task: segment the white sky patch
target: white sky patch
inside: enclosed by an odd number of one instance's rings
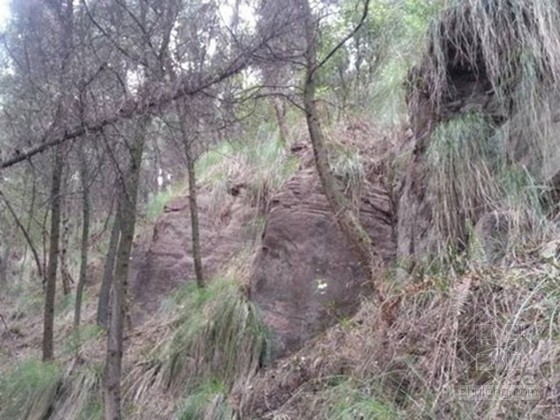
[[[254,8],[246,3],[244,2],[239,5],[239,16],[240,24],[245,27],[251,31],[255,29],[256,25],[256,16]],[[220,4],[218,9],[220,17],[221,17],[225,25],[229,27],[232,23],[234,14],[235,0],[227,0]]]
[[[10,4],[10,0],[0,0],[0,30],[5,30],[11,16]]]

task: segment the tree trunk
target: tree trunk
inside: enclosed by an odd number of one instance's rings
[[[109,304],[111,288],[113,283],[115,264],[120,235],[120,212],[118,204],[117,207],[111,231],[110,239],[105,261],[103,277],[99,296],[97,312],[97,324],[103,328],[107,328],[108,324],[107,321],[109,317]]]
[[[185,119],[187,116],[187,110],[185,105],[179,100],[177,107],[180,128],[185,155],[187,163],[189,198],[189,207],[191,219],[191,233],[193,256],[193,262],[195,270],[196,281],[199,288],[203,288],[205,284],[203,272],[200,241],[199,220],[197,200],[196,178],[195,159],[192,148],[192,139],[187,130]]]
[[[130,151],[131,162],[127,180],[122,179],[122,186],[120,206],[121,215],[120,219],[121,237],[117,253],[114,283],[114,291],[111,301],[111,314],[108,335],[107,351],[104,382],[104,411],[106,420],[121,420],[121,392],[120,385],[122,368],[124,323],[127,308],[126,299],[130,256],[132,248],[136,221],[136,210],[139,180],[145,136],[144,132],[150,121],[150,117],[144,117],[140,124]]]
[[[31,237],[29,231],[30,223],[28,223],[28,227],[26,228],[21,221],[18,216],[15,210],[5,196],[4,196],[0,190],[0,197],[2,197],[8,211],[13,218],[17,226],[22,233],[33,255],[36,265],[38,272],[39,277],[44,280],[42,266],[39,255],[34,245]],[[25,264],[25,258],[24,261]]]
[[[302,5],[306,20],[306,40],[307,44],[306,59],[306,72],[304,88],[304,107],[308,129],[313,149],[316,168],[318,172],[322,187],[329,203],[331,210],[343,232],[355,248],[363,266],[367,269],[370,276],[373,280],[374,263],[376,254],[370,237],[362,226],[358,216],[352,209],[350,203],[344,195],[338,181],[331,170],[328,159],[328,153],[326,148],[325,139],[319,118],[315,100],[316,82],[315,78],[318,69],[316,44],[315,40],[316,30],[308,0],[303,0]],[[376,287],[376,292],[380,298],[379,291]]]
[[[33,255],[33,257],[37,266],[37,275],[40,281],[44,284],[43,267],[38,254],[36,250],[33,245],[29,243],[27,232],[29,232],[31,228],[35,206],[36,199],[37,181],[34,169],[33,172],[33,178],[31,196],[31,201],[29,209],[29,215],[26,228],[24,228],[24,235]],[[26,245],[23,252],[22,263],[23,267],[25,267],[27,262],[28,248]],[[19,281],[23,282],[25,275],[25,271],[26,270],[22,269],[20,274]],[[23,227],[23,223],[21,226]]]
[[[81,309],[84,287],[86,282],[88,261],[88,244],[90,225],[90,209],[89,186],[89,181],[86,157],[82,148],[81,152],[80,173],[82,192],[82,225],[81,248],[81,256],[79,276],[76,293],[74,321],[74,329],[78,347],[78,350],[80,344],[79,329],[81,318]]]
[[[61,192],[62,224],[61,238],[59,248],[60,246],[60,273],[64,297],[70,295],[71,291],[71,285],[73,282],[68,263],[68,256],[70,237],[70,216],[68,212],[67,200],[63,199],[68,189],[68,178],[67,174],[63,173],[63,179]]]
[[[10,254],[11,243],[11,239],[7,231],[3,234],[5,235],[0,235],[0,287],[0,291],[3,291],[4,287],[7,286],[8,280],[7,271],[8,273],[8,262]],[[3,217],[0,221],[3,222]],[[7,224],[3,225],[7,227]]]
[[[54,354],[53,343],[54,309],[56,289],[56,279],[60,249],[59,250],[62,199],[61,194],[62,177],[64,172],[64,160],[63,155],[64,145],[60,144],[55,148],[55,155],[52,178],[51,195],[51,222],[49,242],[49,253],[46,280],[46,289],[43,340],[43,361],[53,360]],[[64,100],[69,94],[65,89],[70,68],[73,36],[73,1],[53,3],[47,2],[47,5],[56,9],[59,26],[63,29],[61,37],[61,47],[59,53],[61,68],[58,81],[61,94],[56,113],[62,132],[67,133],[66,110]]]
[[[56,277],[58,265],[61,210],[61,187],[63,168],[62,146],[58,146],[55,151],[55,156],[53,168],[51,190],[51,221],[48,260],[48,264],[46,276],[46,292],[44,312],[44,317],[43,340],[42,346],[43,352],[43,361],[50,361],[54,358],[53,341],[54,313],[56,287]]]
[[[274,98],[272,99],[278,124],[280,136],[280,140],[283,146],[285,147],[287,143],[288,139],[288,131],[286,122],[285,109],[284,103],[278,98]]]

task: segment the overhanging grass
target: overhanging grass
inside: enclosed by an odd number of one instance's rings
[[[558,76],[560,72],[560,3],[556,1],[526,0],[513,1],[507,0],[452,0],[431,29],[426,53],[417,80],[413,81],[416,92],[423,91],[435,106],[436,110],[450,98],[456,99],[455,84],[462,74],[469,74],[484,86],[488,101],[483,107],[484,112],[507,120],[502,128],[508,158],[515,161],[524,160],[535,176],[539,175],[543,165],[550,157],[550,150],[555,150],[557,141],[555,126],[558,115]]]
[[[507,141],[502,127],[496,127],[490,118],[480,113],[468,113],[439,125],[431,136],[427,155],[428,171],[428,186],[434,223],[437,253],[445,259],[451,254],[465,250],[473,238],[474,227],[480,217],[491,212],[505,224],[508,241],[504,245],[506,255],[512,256],[525,249],[537,246],[556,232],[556,226],[547,219],[546,199],[547,189],[528,169],[513,162],[507,156]]]
[[[428,153],[429,188],[432,198],[432,206],[436,232],[438,254],[444,255],[450,248],[464,248],[467,243],[469,230],[483,212],[494,208],[499,195],[499,188],[493,175],[498,163],[500,145],[492,143],[493,128],[488,119],[479,114],[468,114],[439,126],[432,135]]]

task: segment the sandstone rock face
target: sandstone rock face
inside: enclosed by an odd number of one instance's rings
[[[260,249],[255,258],[251,282],[251,297],[260,309],[265,322],[272,331],[273,339],[273,355],[279,357],[297,349],[307,340],[341,317],[348,315],[358,308],[361,295],[371,293],[371,283],[349,242],[340,230],[330,211],[326,197],[322,194],[318,178],[312,169],[305,169],[295,175],[271,201],[271,206]],[[393,217],[389,193],[378,187],[367,185],[367,193],[363,194],[360,205],[362,223],[369,233],[379,253],[386,263],[394,258],[396,249],[393,228]]]
[[[145,252],[136,250],[131,267],[131,288],[135,303],[134,319],[141,321],[145,315],[158,309],[162,300],[179,286],[195,279],[192,257],[191,226],[188,197],[181,197],[166,205],[162,216],[156,222],[151,240]],[[247,238],[247,224],[254,218],[256,210],[250,203],[243,190],[235,195],[228,194],[218,200],[213,199],[212,195],[202,191],[199,195],[199,212],[203,267],[205,277],[209,279],[244,247],[250,238]]]

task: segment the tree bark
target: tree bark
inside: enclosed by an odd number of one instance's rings
[[[273,98],[272,100],[277,120],[279,129],[280,137],[280,141],[285,148],[288,140],[288,131],[286,121],[285,110],[285,106],[281,99],[277,98]]]
[[[189,208],[191,219],[191,234],[193,257],[193,262],[195,270],[196,281],[199,288],[203,288],[205,285],[202,262],[200,240],[199,220],[197,199],[196,178],[195,157],[192,148],[192,139],[187,130],[185,119],[187,116],[187,110],[184,103],[179,102],[177,106],[177,111],[184,150],[187,164],[189,199]]]
[[[126,301],[129,266],[135,228],[137,199],[140,174],[145,137],[145,130],[150,122],[150,117],[144,117],[139,126],[133,142],[130,147],[130,168],[127,179],[122,181],[122,187],[120,205],[120,223],[121,237],[117,253],[114,283],[114,291],[111,301],[111,314],[108,335],[107,350],[104,383],[104,411],[106,420],[118,420],[122,419],[121,410],[121,392],[120,385],[122,368],[123,348],[124,322],[126,315],[127,305]]]
[[[0,235],[0,288],[1,292],[8,282],[8,278],[7,274],[8,270],[8,262],[10,254],[11,243],[11,239],[8,232],[4,232],[4,235]],[[3,222],[3,218],[1,217],[0,222]]]
[[[56,279],[60,249],[60,232],[62,203],[61,190],[64,167],[63,151],[66,147],[60,142],[56,148],[52,175],[51,196],[51,222],[49,242],[49,253],[47,273],[44,319],[43,344],[43,361],[52,360],[54,356],[53,339],[54,315],[54,308],[56,289]],[[46,7],[54,7],[61,30],[61,45],[59,53],[59,58],[61,66],[58,80],[61,96],[58,104],[55,121],[60,124],[59,128],[65,133],[67,132],[66,110],[64,101],[69,94],[66,90],[68,73],[70,69],[73,37],[73,1],[55,3],[46,2]]]
[[[43,344],[42,342],[43,358],[44,361],[51,361],[54,357],[53,339],[54,319],[54,312],[56,288],[56,277],[58,265],[61,210],[61,189],[63,166],[62,145],[55,150],[55,156],[53,168],[51,190],[50,194],[51,200],[51,217],[48,262],[46,277],[46,293],[44,311]]]
[[[120,212],[118,204],[117,207],[111,231],[110,239],[105,261],[103,277],[99,297],[97,311],[97,324],[103,328],[107,328],[108,325],[110,296],[111,288],[113,283],[115,264],[120,235]]]
[[[68,174],[63,172],[62,176],[61,205],[62,221],[60,243],[60,273],[64,297],[70,295],[71,291],[71,285],[73,282],[68,263],[68,254],[70,238],[70,215],[68,215],[68,208],[66,200],[64,198],[68,189]]]
[[[80,174],[82,190],[82,224],[80,268],[76,294],[74,321],[74,328],[78,349],[80,344],[79,330],[81,318],[81,308],[84,288],[87,278],[88,254],[88,245],[90,226],[90,204],[89,181],[87,162],[84,151],[82,146],[80,161]]]

